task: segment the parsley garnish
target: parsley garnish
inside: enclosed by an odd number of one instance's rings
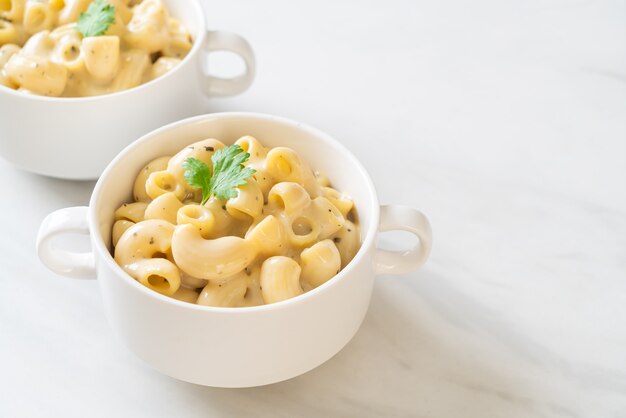
[[[107,3],[106,0],[94,0],[89,6],[86,12],[81,12],[75,29],[86,37],[97,36],[103,35],[108,29],[115,19],[115,7]]]
[[[183,168],[185,168],[184,177],[186,181],[190,186],[202,189],[202,204],[206,203],[210,195],[211,185],[210,187],[211,171],[207,164],[200,160],[195,158],[187,158],[183,164]]]
[[[186,159],[182,167],[185,168],[184,177],[188,184],[193,187],[202,189],[202,204],[206,203],[211,195],[221,199],[229,199],[237,196],[236,187],[246,184],[246,179],[254,174],[257,171],[242,164],[247,161],[250,155],[242,149],[239,145],[235,144],[218,150],[212,155],[211,159],[213,166],[213,171],[202,161],[191,157]]]

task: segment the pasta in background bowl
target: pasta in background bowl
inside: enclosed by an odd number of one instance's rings
[[[42,222],[37,239],[37,249],[40,260],[53,271],[69,277],[98,280],[109,322],[128,347],[151,366],[172,377],[197,384],[221,387],[248,387],[268,384],[295,377],[325,362],[345,346],[357,331],[368,308],[375,276],[379,274],[402,274],[419,268],[429,256],[432,238],[429,224],[422,212],[403,206],[380,206],[373,184],[364,168],[348,150],[323,132],[296,122],[268,115],[245,113],[223,113],[195,117],[171,124],[148,134],[124,149],[107,167],[97,183],[88,207],[65,208],[52,213]],[[153,202],[171,192],[185,200],[186,193],[195,201],[194,190],[181,190],[172,180],[181,170],[167,170],[170,159],[156,160],[163,156],[173,156],[186,146],[211,138],[218,138],[226,144],[251,140],[246,135],[256,138],[268,148],[289,147],[316,169],[328,175],[336,189],[349,191],[357,211],[361,234],[359,251],[335,277],[299,296],[260,306],[220,307],[199,305],[178,300],[150,289],[133,278],[112,257],[115,211],[128,220],[144,209],[123,207],[124,203],[145,198],[131,180],[151,161],[160,166],[157,171],[139,179],[139,184],[152,177],[159,189],[168,190],[156,197]],[[418,237],[420,243],[416,247],[397,252],[375,248],[378,231],[405,230]],[[54,238],[69,233],[81,233],[90,235],[91,249],[78,253],[58,248]],[[152,219],[156,228],[178,228],[168,221]],[[176,202],[170,199],[152,208],[156,211]],[[182,225],[197,234],[200,229],[193,225]],[[167,261],[167,244],[160,258]],[[198,220],[203,218],[192,213],[184,213]],[[271,245],[271,240],[263,238],[260,242]],[[197,153],[198,160],[208,157]],[[215,143],[201,146],[215,147]],[[271,190],[276,185],[265,185]]]
[[[210,111],[209,97],[234,95],[245,91],[253,81],[255,69],[254,56],[248,43],[239,36],[228,32],[207,30],[204,12],[198,0],[144,0],[136,6],[126,9],[127,18],[121,16],[124,4],[130,4],[123,0],[111,0],[107,3],[118,5],[113,23],[102,36],[82,37],[71,22],[57,29],[43,25],[42,30],[31,35],[19,28],[18,17],[23,17],[27,9],[60,7],[57,20],[75,22],[76,12],[93,3],[83,0],[0,0],[0,16],[13,19],[16,23],[0,19],[0,44],[17,39],[17,43],[2,47],[0,59],[0,117],[0,156],[20,168],[42,175],[68,179],[95,179],[118,152],[140,135],[172,121]],[[244,74],[227,79],[209,75],[210,53],[218,50],[230,51],[242,57],[246,67]],[[11,83],[13,87],[20,87],[13,82],[20,81],[22,88],[38,94],[19,91],[2,84]],[[62,95],[98,95],[85,97],[48,97],[47,93]],[[118,67],[108,65],[119,47]],[[155,25],[154,10],[168,25]],[[6,64],[10,67],[10,78],[6,74]],[[160,36],[144,36],[152,31]],[[182,60],[174,56],[185,54]],[[65,17],[66,8],[72,13]],[[21,51],[18,46],[26,42]],[[187,36],[194,42],[189,45]]]
[[[29,94],[72,97],[102,95],[128,89],[159,77],[179,64],[192,48],[192,36],[177,18],[172,18],[162,0],[1,0],[0,6],[0,84]]]

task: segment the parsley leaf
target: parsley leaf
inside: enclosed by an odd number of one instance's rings
[[[195,158],[187,158],[183,164],[182,167],[186,169],[184,173],[184,178],[189,185],[193,187],[202,189],[202,204],[206,203],[210,195],[210,190],[211,170],[204,162]]]
[[[103,35],[108,29],[115,19],[115,7],[107,3],[106,0],[94,0],[89,6],[86,12],[81,12],[75,29],[86,37]]]
[[[202,189],[202,204],[205,204],[211,194],[220,199],[229,199],[237,196],[236,187],[246,184],[246,179],[254,174],[257,171],[242,164],[248,160],[250,154],[243,151],[241,147],[235,144],[218,150],[213,154],[211,160],[213,164],[213,173],[205,163],[195,158],[187,158],[183,166],[186,170],[184,173],[184,178],[190,186]]]
[[[246,184],[246,179],[254,174],[256,170],[244,166],[243,163],[248,160],[250,153],[244,153],[242,148],[238,145],[232,145],[218,150],[212,155],[213,169],[213,175],[211,179],[211,191],[218,199],[226,199],[236,197],[237,193],[234,188]]]

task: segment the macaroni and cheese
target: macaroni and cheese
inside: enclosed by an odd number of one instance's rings
[[[297,296],[323,284],[334,276],[352,260],[361,245],[354,203],[350,197],[332,187],[326,177],[314,172],[294,150],[284,147],[267,148],[252,136],[244,136],[235,142],[244,157],[240,169],[252,174],[236,188],[231,197],[226,199],[206,195],[205,191],[189,185],[188,161],[197,160],[215,175],[222,167],[217,167],[215,156],[229,147],[215,139],[205,139],[186,147],[173,156],[160,157],[148,163],[136,176],[133,191],[133,202],[125,203],[116,210],[112,234],[115,261],[132,277],[149,288],[180,300],[203,305],[225,307],[243,307],[273,303]]]
[[[192,47],[191,35],[177,19],[170,17],[161,0],[94,0],[0,0],[0,85],[28,93],[49,96],[73,97],[102,95],[132,88],[162,75],[180,63]],[[93,32],[82,28],[97,28]],[[101,11],[102,16],[94,15]]]

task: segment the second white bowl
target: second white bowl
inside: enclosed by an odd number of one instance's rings
[[[232,95],[244,91],[251,83],[254,77],[254,56],[249,44],[238,35],[221,31],[207,31],[203,10],[198,0],[184,1],[164,0],[169,11],[191,31],[194,41],[193,48],[181,63],[163,76],[134,88],[112,94],[81,98],[55,98],[33,95],[16,91],[0,85],[0,156],[18,167],[35,173],[59,178],[84,180],[97,178],[112,158],[127,145],[141,135],[167,123],[207,111],[207,97]],[[238,54],[246,64],[246,73],[232,79],[223,79],[208,75],[205,67],[209,53],[217,50],[226,50]]]

